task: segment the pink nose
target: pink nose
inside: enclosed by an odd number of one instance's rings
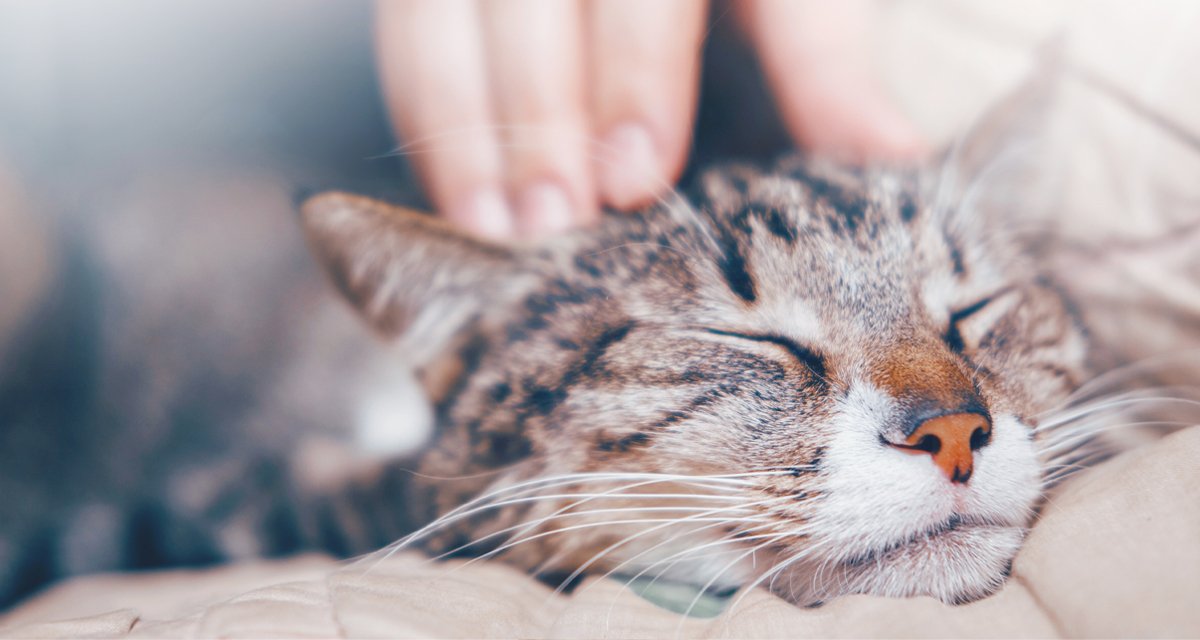
[[[893,444],[897,449],[914,454],[928,454],[951,482],[966,484],[973,473],[973,453],[990,442],[991,423],[986,416],[976,413],[956,413],[929,419],[920,424],[906,439],[904,444]]]

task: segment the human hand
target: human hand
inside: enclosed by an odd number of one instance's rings
[[[377,47],[383,92],[396,130],[413,154],[416,167],[436,209],[452,221],[482,235],[502,238],[552,233],[595,220],[602,203],[622,210],[641,205],[666,192],[684,167],[695,109],[707,7],[702,0],[380,0],[377,9]],[[866,0],[733,0],[732,8],[758,56],[788,130],[802,147],[856,161],[913,157],[923,150],[919,136],[885,97],[870,72],[868,38],[869,8]]]

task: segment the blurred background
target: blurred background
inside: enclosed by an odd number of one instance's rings
[[[293,212],[296,191],[329,186],[410,196],[402,164],[386,155],[394,146],[375,87],[369,2],[263,1],[6,1],[0,2],[0,330],[0,605],[58,575],[133,566],[209,563],[219,558],[215,547],[231,545],[246,556],[295,551],[297,540],[257,541],[261,523],[227,526],[253,511],[272,519],[269,504],[281,502],[285,460],[309,425],[338,443],[362,401],[344,397],[362,386],[353,372],[372,370],[371,358],[347,355],[372,345],[331,296],[308,260]],[[217,521],[238,532],[226,540],[211,539]],[[406,399],[403,365],[396,365],[398,393]],[[337,451],[322,451],[317,460],[337,459]]]
[[[0,0],[0,605],[59,575],[133,566],[210,563],[218,559],[208,535],[242,556],[290,554],[315,540],[324,547],[357,548],[320,528],[334,502],[271,511],[279,495],[297,484],[320,491],[373,456],[403,452],[419,443],[428,424],[401,357],[378,347],[329,293],[307,255],[292,212],[297,191],[333,187],[423,206],[387,124],[377,88],[371,40],[372,3],[359,0]],[[882,0],[876,60],[889,90],[935,144],[947,144],[1028,69],[1038,44],[1065,33],[1074,70],[1062,104],[1060,141],[1048,163],[1060,170],[1052,216],[1073,242],[1100,250],[1095,261],[1066,270],[1087,306],[1097,337],[1124,361],[1200,343],[1200,246],[1194,233],[1200,209],[1200,4],[1188,1],[971,2],[944,0]],[[710,36],[692,167],[723,156],[768,156],[789,146],[762,95],[757,69],[723,23]],[[263,519],[305,532],[299,539],[262,539]]]
[[[79,194],[124,181],[151,166],[200,162],[235,162],[248,168],[283,168],[296,174],[349,159],[358,166],[364,158],[385,154],[392,146],[376,94],[370,37],[371,3],[267,0],[162,3],[149,0],[19,2],[0,2],[0,67],[6,91],[0,118],[7,154],[18,161],[37,184],[52,183],[66,206],[78,206]]]

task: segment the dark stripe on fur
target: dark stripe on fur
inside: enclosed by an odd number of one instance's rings
[[[738,243],[730,234],[723,234],[719,242],[721,246],[722,255],[718,262],[723,276],[732,292],[747,303],[752,303],[756,301],[757,295],[755,283],[748,270],[746,260]]]
[[[625,338],[634,326],[632,320],[609,328],[594,339],[578,362],[567,371],[556,386],[552,388],[536,385],[527,386],[527,394],[520,408],[521,416],[518,420],[518,427],[531,415],[549,415],[567,397],[569,390],[583,378],[593,375],[596,371],[600,360],[611,347]]]
[[[597,443],[596,448],[601,451],[608,452],[615,452],[624,453],[635,447],[641,446],[647,444],[652,439],[649,434],[641,432],[631,434],[614,439],[610,438],[602,439]]]
[[[593,373],[600,358],[604,356],[608,349],[625,338],[635,324],[631,321],[611,328],[602,333],[590,346],[576,372],[573,372],[576,377]]]
[[[1066,368],[1056,364],[1048,363],[1037,363],[1032,366],[1040,370],[1047,371],[1056,378],[1064,379],[1071,388],[1076,388],[1080,384],[1073,373]]]
[[[438,424],[444,424],[448,417],[450,412],[458,398],[468,386],[469,381],[481,365],[482,359],[487,347],[487,340],[480,335],[476,335],[459,350],[459,358],[462,364],[462,368],[443,396],[437,402],[435,408]]]
[[[772,208],[762,212],[760,216],[769,232],[782,239],[789,245],[794,244],[797,238],[796,230],[784,217],[777,209]]]
[[[804,171],[798,171],[793,175],[804,182],[809,188],[814,198],[825,202],[837,212],[846,230],[851,233],[856,232],[860,224],[865,220],[867,208],[869,203],[858,190],[851,188],[845,188],[829,180],[816,176]]]
[[[911,194],[905,194],[901,196],[900,209],[900,215],[902,220],[906,223],[911,223],[916,216],[918,209],[915,200]]]
[[[956,240],[947,232],[944,237],[946,241],[952,264],[953,273],[958,276],[963,276],[966,272],[966,268],[963,256],[962,251]]]
[[[652,441],[653,434],[665,430],[674,425],[691,418],[699,410],[714,403],[720,398],[730,393],[730,386],[723,385],[705,392],[687,403],[683,408],[667,412],[663,418],[639,431],[617,437],[609,437],[603,436],[597,440],[596,449],[605,452],[626,452],[636,447],[647,445]]]

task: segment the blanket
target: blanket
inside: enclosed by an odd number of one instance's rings
[[[0,618],[0,638],[193,637],[592,638],[939,637],[1200,637],[1200,503],[1194,491],[1200,484],[1200,429],[1197,425],[1083,472],[1053,494],[1015,562],[1011,577],[997,594],[970,604],[953,607],[928,598],[892,599],[869,596],[842,597],[817,608],[799,608],[759,588],[725,600],[723,613],[711,618],[685,617],[650,602],[614,579],[589,579],[569,595],[558,595],[541,583],[500,563],[457,561],[434,563],[414,553],[399,554],[381,563],[348,564],[317,556],[212,569],[83,577],[58,586]]]

